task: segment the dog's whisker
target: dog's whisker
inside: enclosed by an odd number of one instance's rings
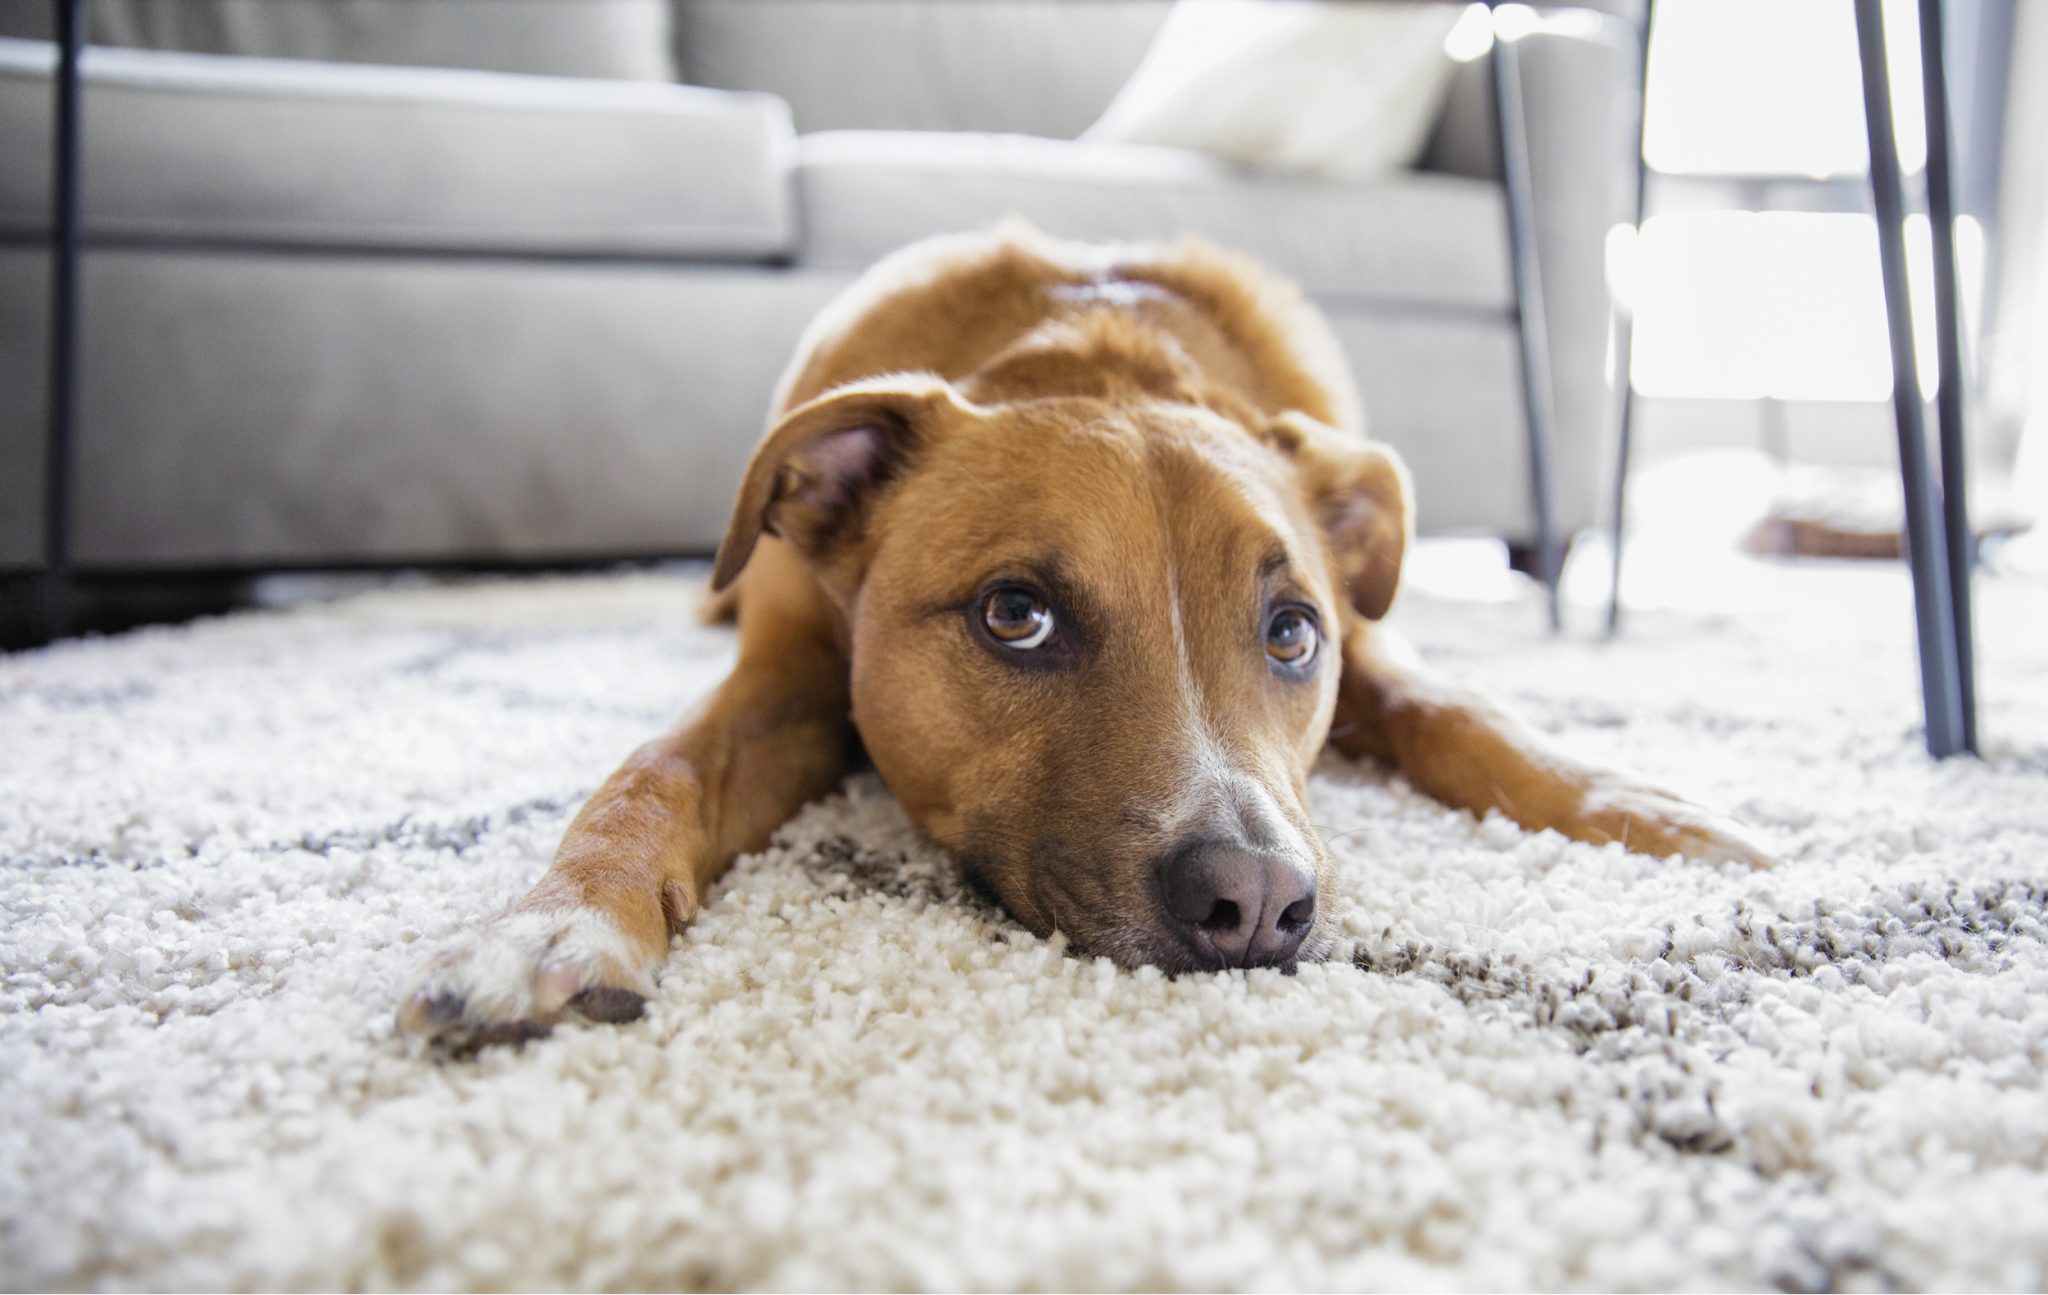
[[[1330,846],[1349,837],[1357,836],[1374,830],[1375,825],[1368,824],[1340,831],[1329,825],[1311,822],[1311,826],[1315,827],[1323,845]]]

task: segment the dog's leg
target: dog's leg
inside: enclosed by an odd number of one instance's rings
[[[1660,857],[1674,855],[1768,866],[1773,860],[1734,821],[1669,792],[1563,754],[1483,697],[1446,683],[1426,670],[1408,647],[1383,628],[1360,625],[1348,634],[1331,744],[1348,756],[1370,756],[1389,762],[1421,790],[1451,806],[1480,814],[1496,809],[1529,830],[1554,829],[1574,839],[1595,844],[1618,842],[1630,851]]]
[[[759,848],[799,806],[830,791],[844,773],[849,742],[846,665],[826,626],[815,590],[762,580],[750,584],[742,610],[742,643],[736,668],[691,721],[639,749],[593,794],[569,826],[548,872],[514,908],[442,953],[399,1010],[400,1029],[461,1049],[540,1035],[567,1012],[602,1020],[632,1019],[653,991],[655,969],[668,950],[671,932],[691,920],[704,893],[736,855]]]

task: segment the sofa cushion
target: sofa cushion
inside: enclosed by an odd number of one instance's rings
[[[1170,7],[1162,0],[674,0],[675,61],[681,80],[692,84],[775,93],[791,104],[799,131],[852,129],[993,131],[1072,138],[1100,114],[1137,66]]]
[[[829,132],[800,138],[797,171],[806,265],[854,269],[899,246],[932,234],[985,226],[1015,214],[1058,236],[1098,240],[1149,239],[1171,230],[1201,235],[1254,255],[1319,295],[1497,309],[1512,303],[1501,190],[1490,182],[1453,176],[1406,173],[1371,180],[1337,181],[1275,177],[1239,170],[1192,152],[1132,145],[1086,144],[1021,136],[892,132]]]
[[[746,459],[761,434],[775,381],[807,323],[845,280],[778,268],[612,262],[105,248],[90,256],[81,313],[84,400],[76,433],[74,556],[97,570],[439,560],[550,559],[712,551],[720,538]],[[41,323],[43,254],[0,245],[0,324],[26,295],[30,327]],[[0,392],[0,420],[14,403]]]
[[[220,243],[559,254],[762,258],[785,254],[793,238],[786,165],[793,136],[784,104],[772,97],[653,84],[93,48],[85,56],[85,211],[94,233]],[[53,45],[0,39],[0,228],[46,230],[49,219],[49,133]]]
[[[547,75],[672,81],[668,0],[91,0],[89,38],[93,44],[186,52],[499,71]],[[0,36],[54,39],[55,6],[44,0],[0,0]]]

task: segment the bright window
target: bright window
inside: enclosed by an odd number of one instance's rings
[[[1619,231],[1609,258],[1620,290],[1638,311],[1632,379],[1645,395],[1743,399],[1876,401],[1890,393],[1890,366],[1874,221],[1854,210],[1824,210],[1860,206],[1867,156],[1853,11],[1849,0],[1660,0],[1651,58],[1645,152],[1653,168],[1667,176],[1636,247]],[[1914,5],[1890,0],[1884,8],[1903,161],[1916,176],[1926,159]],[[1908,222],[1909,269],[1916,301],[1927,301],[1932,263],[1927,222],[1917,216]],[[1964,295],[1972,296],[1981,249],[1976,226],[1957,222]],[[1925,383],[1935,371],[1930,319],[1920,340],[1919,366]],[[1778,210],[1749,210],[1765,192]],[[1818,183],[1847,178],[1855,189]]]
[[[1653,167],[1673,174],[1827,176],[1863,174],[1867,159],[1855,26],[1850,0],[1659,0],[1651,59],[1645,151]],[[1885,6],[1888,57],[1893,67],[1893,105],[1905,165],[1915,173],[1925,164],[1925,135],[1918,76],[1919,45],[1914,4],[1891,0]]]

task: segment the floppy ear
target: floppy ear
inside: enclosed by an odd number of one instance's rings
[[[932,374],[902,374],[870,379],[837,388],[787,413],[757,448],[745,473],[735,506],[714,565],[711,588],[722,591],[741,573],[763,531],[789,540],[808,556],[816,557],[834,542],[858,533],[874,490],[898,475],[948,411],[966,407],[946,381]]]
[[[1353,606],[1362,616],[1377,620],[1387,614],[1397,590],[1401,565],[1412,531],[1407,470],[1393,450],[1353,433],[1341,432],[1303,414],[1291,411],[1280,415],[1266,431],[1265,441],[1292,459],[1327,536]]]

